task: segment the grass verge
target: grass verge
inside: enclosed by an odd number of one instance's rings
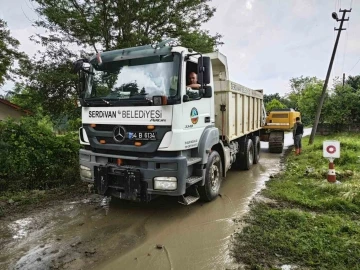
[[[249,213],[243,221],[245,226],[241,232],[235,233],[232,254],[239,263],[245,263],[249,269],[280,269],[281,265],[288,264],[297,266],[301,269],[360,269],[360,178],[359,169],[360,141],[357,134],[343,134],[329,136],[317,136],[313,145],[309,146],[305,139],[303,154],[299,156],[289,155],[286,160],[286,170],[267,182],[267,188],[262,191],[260,195],[271,200],[254,200]],[[330,139],[340,140],[341,144],[341,158],[335,160],[337,178],[342,184],[329,184],[326,180],[328,161],[322,157],[322,141]]]

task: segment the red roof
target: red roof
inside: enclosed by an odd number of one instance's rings
[[[0,98],[0,103],[2,103],[11,107],[17,110],[19,110],[25,112],[27,114],[31,114],[31,112],[22,108],[19,106],[4,99]]]

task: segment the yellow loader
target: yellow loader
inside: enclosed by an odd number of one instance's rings
[[[291,131],[293,128],[296,121],[296,117],[301,117],[300,112],[296,111],[293,109],[275,109],[268,114],[266,118],[265,124],[261,132],[260,140],[265,142],[269,142],[269,152],[274,153],[280,153],[283,151],[284,143],[284,135],[285,131]]]

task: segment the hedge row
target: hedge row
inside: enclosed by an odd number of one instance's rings
[[[62,136],[57,136],[53,133],[50,122],[46,119],[42,119],[37,117],[24,117],[17,123],[12,120],[9,120],[0,122],[0,191],[14,191],[36,189],[46,189],[74,184],[79,178],[79,166],[78,155],[79,145],[77,135],[73,133]]]

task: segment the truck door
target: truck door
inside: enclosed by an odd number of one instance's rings
[[[212,98],[203,98],[202,92],[199,88],[193,87],[195,82],[190,79],[194,79],[194,74],[197,78],[197,66],[196,59],[190,58],[184,66],[184,71],[183,73],[185,84],[183,88],[182,86],[183,96],[186,95],[188,97],[188,101],[184,101],[182,106],[183,112],[183,131],[184,137],[183,141],[185,149],[189,149],[197,147],[201,136],[204,130],[207,126],[211,125],[211,113],[212,105],[211,107]],[[198,81],[195,83],[199,83]]]

